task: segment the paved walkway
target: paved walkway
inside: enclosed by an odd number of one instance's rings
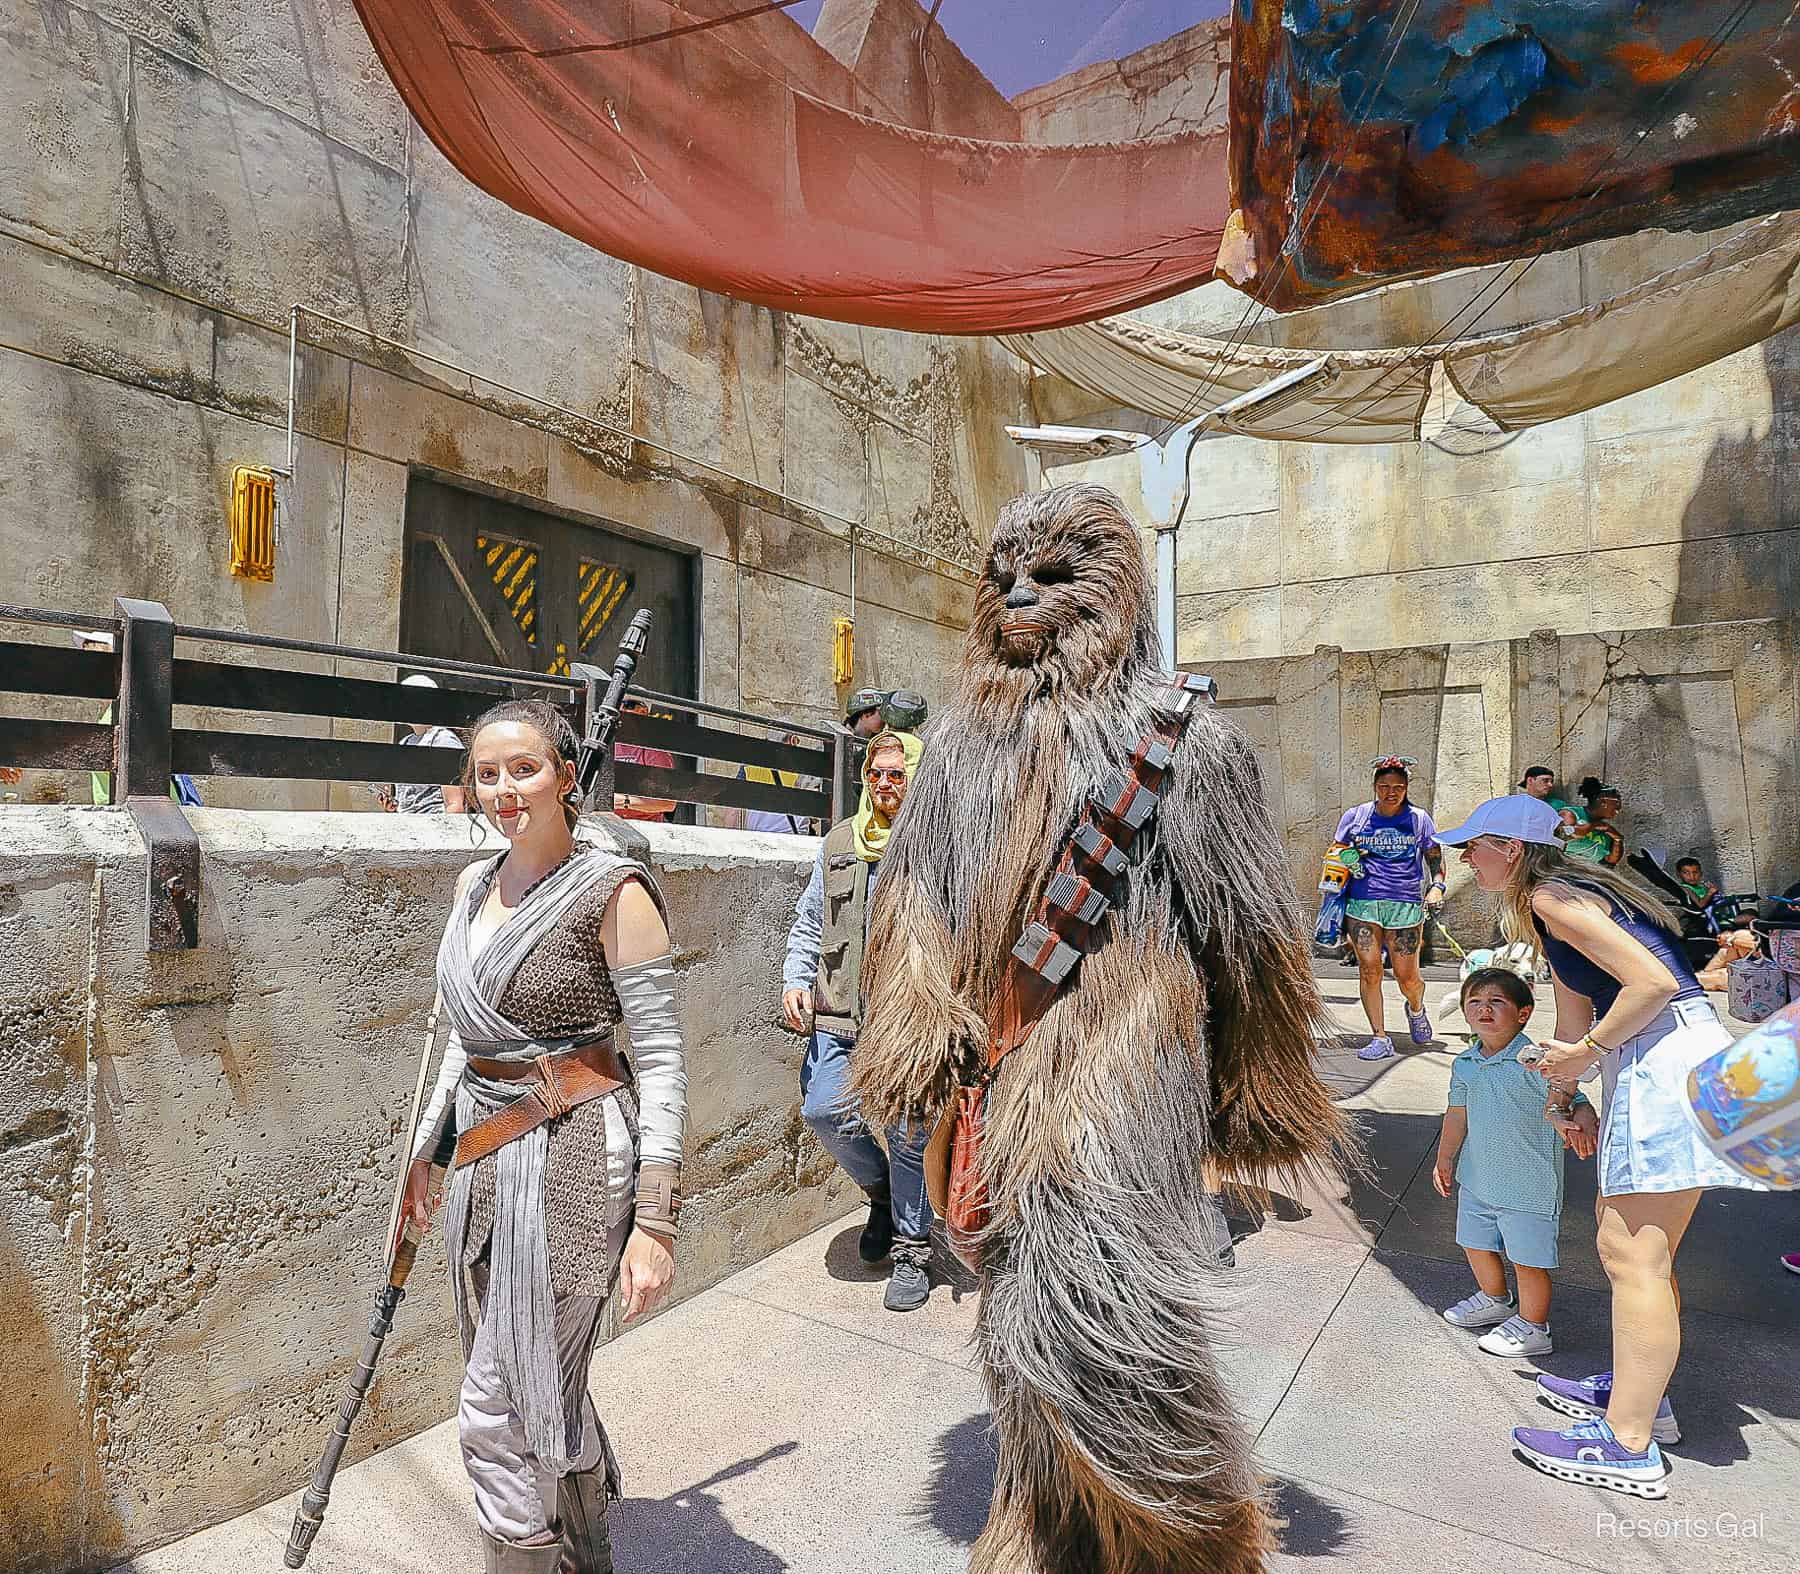
[[[1658,1504],[1555,1483],[1510,1457],[1507,1429],[1551,1420],[1531,1398],[1532,1364],[1488,1358],[1436,1314],[1470,1287],[1453,1235],[1453,1205],[1435,1196],[1429,1172],[1453,1049],[1445,1043],[1374,1066],[1358,1063],[1354,976],[1327,971],[1324,986],[1347,1032],[1328,1052],[1331,1077],[1364,1123],[1375,1173],[1343,1198],[1302,1197],[1240,1243],[1236,1325],[1226,1359],[1287,1521],[1277,1568],[1437,1574],[1541,1574],[1570,1569],[1749,1574],[1800,1567],[1800,1279],[1779,1270],[1776,1253],[1800,1245],[1800,1199],[1716,1192],[1705,1199],[1682,1256],[1686,1352],[1672,1392],[1683,1428],[1668,1499]],[[981,1387],[968,1346],[976,1300],[947,1259],[927,1310],[896,1316],[880,1309],[881,1279],[857,1262],[853,1219],[800,1242],[601,1350],[593,1381],[626,1467],[628,1499],[615,1514],[615,1541],[621,1574],[953,1574],[984,1520],[994,1467]],[[343,1473],[309,1565],[318,1574],[458,1574],[481,1566],[452,1427],[444,1424]],[[1591,1167],[1572,1166],[1554,1321],[1558,1349],[1542,1366],[1574,1375],[1607,1366],[1607,1302],[1591,1239]],[[279,1569],[292,1498],[121,1566],[135,1574],[222,1574]]]

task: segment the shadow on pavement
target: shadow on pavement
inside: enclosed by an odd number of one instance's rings
[[[1435,1151],[1442,1117],[1400,1112],[1357,1109],[1348,1111],[1362,1160],[1338,1171],[1324,1185],[1304,1176],[1298,1197],[1282,1197],[1272,1211],[1274,1217],[1306,1234],[1323,1235],[1367,1245],[1375,1244],[1390,1224],[1429,1154]]]
[[[1369,1030],[1365,1027],[1359,1031],[1325,1035],[1319,1042],[1319,1066],[1321,1079],[1333,1095],[1340,1100],[1354,1098],[1367,1092],[1389,1074],[1409,1061],[1424,1056],[1451,1056],[1460,1051],[1460,1046],[1440,1033],[1427,1045],[1414,1045],[1402,1029],[1395,1040],[1396,1053],[1381,1060],[1363,1061],[1355,1053],[1370,1041]]]
[[[984,1414],[964,1420],[940,1436],[934,1446],[933,1472],[919,1517],[945,1539],[962,1546],[972,1545],[985,1527],[993,1490],[996,1465],[995,1444],[989,1417]],[[1296,1557],[1329,1557],[1342,1551],[1354,1541],[1349,1520],[1342,1510],[1293,1480],[1276,1479],[1271,1505],[1281,1551]]]
[[[1684,1308],[1682,1352],[1669,1392],[1684,1436],[1664,1449],[1671,1459],[1721,1467],[1752,1459],[1752,1429],[1773,1426],[1778,1434],[1790,1431],[1786,1424],[1800,1417],[1800,1368],[1792,1358],[1793,1332],[1690,1308]],[[1531,1411],[1521,1413],[1518,1425],[1561,1426],[1567,1422],[1547,1407],[1534,1404],[1537,1372],[1580,1378],[1611,1366],[1610,1293],[1556,1278],[1551,1323],[1557,1350],[1533,1362],[1512,1364],[1521,1402]],[[1474,1287],[1466,1267],[1445,1257],[1383,1248],[1376,1261],[1420,1303],[1436,1311]]]
[[[648,1574],[682,1574],[701,1569],[713,1574],[782,1574],[791,1567],[786,1560],[768,1548],[739,1534],[732,1526],[720,1501],[709,1491],[799,1450],[798,1440],[772,1446],[759,1455],[732,1464],[701,1481],[661,1499],[627,1498],[613,1506],[608,1515],[617,1566]]]
[[[993,1493],[997,1460],[996,1446],[989,1416],[984,1413],[960,1422],[941,1435],[933,1445],[933,1464],[925,1500],[916,1517],[932,1526],[944,1539],[965,1546],[973,1544],[985,1527]]]
[[[849,1226],[833,1237],[827,1246],[824,1262],[828,1275],[835,1280],[848,1283],[877,1283],[887,1280],[890,1265],[886,1259],[874,1264],[863,1263],[858,1252],[858,1241],[863,1225],[863,1215],[855,1214]]]
[[[892,1264],[886,1259],[873,1265],[862,1262],[858,1250],[858,1239],[862,1227],[860,1219],[834,1236],[827,1246],[824,1262],[828,1276],[840,1282],[858,1284],[886,1283]],[[950,1250],[940,1225],[933,1229],[929,1273],[933,1290],[949,1288],[952,1304],[960,1304],[965,1297],[979,1294],[979,1281],[976,1275],[963,1265]]]
[[[1281,1552],[1294,1557],[1329,1557],[1345,1551],[1355,1540],[1348,1518],[1340,1508],[1324,1500],[1293,1480],[1276,1479],[1272,1507],[1277,1523],[1277,1538]]]

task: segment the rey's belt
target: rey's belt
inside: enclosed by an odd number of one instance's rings
[[[569,1110],[628,1085],[630,1073],[614,1045],[611,1035],[577,1046],[527,1059],[500,1060],[470,1054],[467,1069],[485,1080],[531,1084],[520,1096],[458,1135],[453,1167],[457,1169],[475,1162]]]

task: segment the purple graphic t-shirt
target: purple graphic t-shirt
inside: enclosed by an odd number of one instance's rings
[[[1351,880],[1345,892],[1346,900],[1420,902],[1423,894],[1425,853],[1437,845],[1435,826],[1429,814],[1410,805],[1393,817],[1380,815],[1371,802],[1346,811],[1338,824],[1335,841],[1356,848],[1362,859],[1363,873]]]

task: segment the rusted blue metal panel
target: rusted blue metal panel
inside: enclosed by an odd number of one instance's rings
[[[1363,0],[1236,0],[1231,87],[1233,215],[1219,261],[1219,273],[1281,308],[1313,303],[1396,280],[1649,229],[1703,230],[1800,205],[1800,6],[1789,0]]]

